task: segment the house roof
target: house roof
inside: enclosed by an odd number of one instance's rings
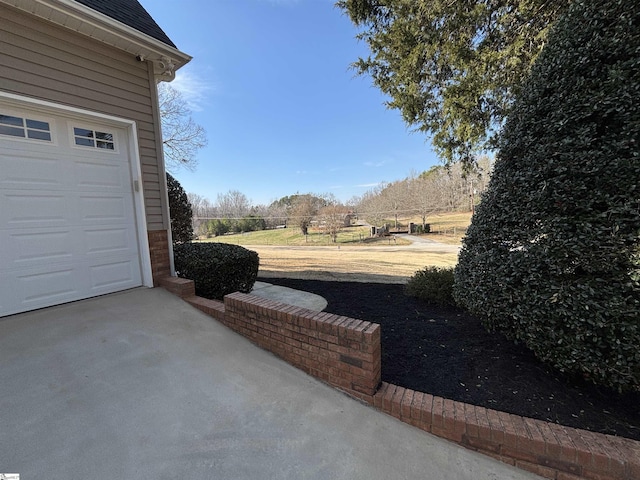
[[[5,3],[31,14],[130,53],[139,60],[152,62],[155,76],[158,81],[172,81],[175,77],[175,72],[191,60],[191,56],[180,51],[137,0],[0,0],[0,3]]]
[[[137,0],[75,0],[75,1],[112,18],[168,45],[174,48],[178,48],[176,46],[154,20],[151,16]]]

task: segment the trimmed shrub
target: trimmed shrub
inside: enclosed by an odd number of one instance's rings
[[[525,344],[537,357],[564,372],[575,374],[620,391],[640,389],[640,121],[640,3],[636,0],[574,0],[568,12],[552,29],[546,45],[515,103],[502,132],[496,164],[488,190],[476,210],[462,248],[455,274],[454,296],[458,304],[483,318],[485,325]]]
[[[238,291],[248,294],[252,289],[257,277],[259,264],[259,258],[257,253],[237,245],[218,243],[183,243],[174,246],[174,259],[176,272],[179,277],[190,279],[194,281],[196,294],[205,298],[222,300],[225,295]]]
[[[449,305],[455,305],[452,294],[452,290],[454,281],[454,272],[453,268],[443,268],[430,266],[416,272],[410,279],[405,287],[405,293],[410,296],[416,297],[428,303],[442,306]]]
[[[172,239],[174,243],[190,242],[194,238],[192,222],[192,209],[185,192],[180,184],[174,177],[167,173],[167,185],[169,204]]]

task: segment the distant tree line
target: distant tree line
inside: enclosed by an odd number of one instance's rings
[[[436,166],[419,174],[413,174],[402,180],[382,184],[359,197],[355,197],[345,204],[341,202],[332,194],[297,193],[280,198],[267,205],[253,205],[246,195],[236,190],[218,195],[215,202],[194,193],[187,194],[192,211],[193,232],[198,236],[211,238],[229,233],[239,233],[286,227],[298,229],[305,236],[312,226],[329,235],[333,241],[353,216],[378,227],[391,220],[398,227],[398,218],[419,217],[424,231],[429,216],[435,213],[473,210],[488,182],[492,166],[491,160],[485,156],[479,160],[474,170],[465,173],[459,164],[450,167]]]
[[[188,198],[192,208],[194,234],[208,238],[230,233],[239,233],[283,227],[296,228],[305,236],[313,223],[335,241],[338,233],[345,223],[345,218],[350,210],[331,194],[296,194],[283,197],[267,205],[252,205],[247,196],[235,189],[218,195],[215,202],[194,193],[189,193]]]
[[[370,224],[379,226],[390,221],[397,229],[399,217],[420,217],[423,232],[426,228],[428,217],[436,213],[460,211],[473,211],[488,183],[492,168],[492,160],[482,156],[472,170],[465,172],[461,164],[456,164],[449,167],[439,165],[419,174],[413,174],[404,179],[389,183],[383,183],[367,192],[362,196],[352,200],[356,213]]]
[[[187,194],[193,213],[192,217],[194,232],[197,236],[213,237],[230,233],[239,233],[263,230],[275,226],[271,220],[270,212],[264,206],[252,206],[246,195],[236,190],[232,190],[224,194],[219,194],[214,204],[206,198],[194,193]]]

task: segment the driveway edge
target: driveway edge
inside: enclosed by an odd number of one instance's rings
[[[226,296],[224,302],[204,299],[193,294],[188,280],[170,277],[160,280],[163,287],[261,347],[275,354],[309,374],[371,405],[377,409],[415,427],[506,463],[553,480],[640,480],[640,442],[624,438],[601,434],[519,416],[435,396],[380,381],[380,325],[325,313],[319,313],[246,294],[236,293]]]

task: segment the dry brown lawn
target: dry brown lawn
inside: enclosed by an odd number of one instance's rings
[[[355,227],[342,233],[339,244],[331,244],[310,234],[308,239],[292,229],[255,232],[248,234],[219,237],[204,241],[220,241],[242,245],[257,252],[260,258],[260,277],[283,277],[305,279],[391,283],[405,283],[416,271],[428,266],[455,266],[461,241],[470,222],[471,213],[432,214],[428,219],[433,232],[417,238],[413,236],[408,240],[399,236],[374,239],[366,238],[367,227]],[[400,219],[406,225],[409,221],[420,222],[417,218]],[[364,237],[365,242],[357,241]]]
[[[265,277],[283,277],[309,279],[374,282],[387,283],[404,283],[418,270],[428,265],[439,266],[454,266],[457,261],[458,248],[454,245],[439,244],[435,243],[427,245],[392,246],[358,247],[299,247],[253,246],[247,247],[259,253],[260,261],[260,276]]]

